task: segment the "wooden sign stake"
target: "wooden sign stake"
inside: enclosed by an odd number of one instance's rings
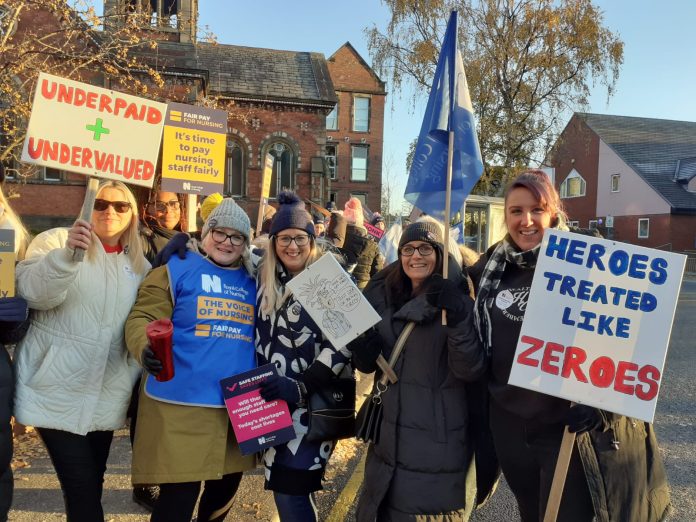
[[[577,434],[568,432],[568,427],[566,426],[561,444],[552,484],[548,499],[543,522],[556,522],[571,457]]]

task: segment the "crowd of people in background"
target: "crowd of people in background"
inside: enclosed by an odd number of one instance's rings
[[[16,297],[0,297],[0,343],[16,346],[12,360],[5,349],[0,354],[0,522],[6,520],[12,498],[12,415],[21,423],[37,427],[60,482],[69,522],[104,521],[101,499],[106,465],[114,433],[130,416],[134,499],[152,511],[151,521],[190,522],[197,508],[197,522],[223,521],[230,510],[243,473],[257,466],[255,457],[242,455],[225,409],[219,384],[222,378],[273,362],[279,371],[262,385],[261,397],[288,403],[296,436],[291,441],[266,449],[259,459],[282,522],[318,521],[315,499],[336,442],[307,440],[307,398],[339,377],[351,376],[356,369],[380,379],[385,368],[377,362],[399,348],[392,368],[398,379],[382,392],[383,412],[379,439],[369,443],[364,480],[356,516],[359,521],[464,520],[493,492],[501,469],[516,499],[523,522],[542,521],[564,428],[578,434],[560,507],[559,521],[660,522],[670,511],[669,487],[652,425],[507,384],[544,230],[568,228],[557,190],[542,171],[521,172],[505,192],[506,236],[480,256],[445,239],[443,225],[428,215],[387,228],[383,216],[369,211],[354,197],[340,211],[332,204],[318,213],[292,192],[283,192],[263,211],[260,230],[253,231],[248,214],[231,198],[213,194],[200,203],[201,233],[187,233],[185,196],[155,188],[137,198],[125,184],[110,181],[100,184],[91,220],[76,220],[71,227],[48,230],[32,239],[0,191],[0,229],[15,230]],[[346,346],[334,346],[286,285],[326,253],[336,256],[382,320]],[[199,336],[196,327],[197,300],[206,292],[200,283],[203,270],[234,290],[255,316],[235,339]],[[151,348],[146,330],[152,320],[172,320],[175,376],[166,382],[157,380],[165,362]],[[373,227],[394,241],[389,253],[367,229]],[[503,312],[498,296],[502,291],[522,296]]]

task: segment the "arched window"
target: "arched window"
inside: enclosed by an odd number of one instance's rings
[[[224,186],[224,191],[225,195],[242,197],[246,195],[247,176],[246,169],[246,156],[241,144],[234,140],[228,140],[227,147]]]
[[[276,197],[279,192],[283,190],[294,190],[295,186],[295,156],[290,146],[283,142],[278,141],[271,144],[268,150],[269,153],[273,155],[274,159],[273,171],[271,180],[270,197]]]

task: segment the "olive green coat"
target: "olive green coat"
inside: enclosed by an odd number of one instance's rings
[[[146,378],[153,378],[146,373],[142,383],[137,418],[137,425],[133,450],[132,477],[133,484],[155,484],[188,482],[220,479],[222,475],[252,469],[255,464],[255,456],[244,457],[240,454],[226,410],[222,408],[211,408],[180,405],[162,402],[148,397],[144,391]],[[136,302],[127,320],[125,336],[128,349],[138,361],[142,361],[142,354],[148,344],[144,328],[150,321],[172,316],[173,306],[166,266],[151,271],[141,285]]]

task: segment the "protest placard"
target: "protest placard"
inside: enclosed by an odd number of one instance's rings
[[[547,229],[542,242],[509,380],[511,384],[650,422],[653,418],[686,259],[683,255],[556,230]],[[508,291],[501,291],[494,304],[504,313],[516,298]]]
[[[385,232],[385,231],[382,230],[366,222],[365,221],[364,225],[369,235],[378,240],[381,239]]]
[[[40,72],[34,96],[32,111],[22,152],[22,161],[100,178],[115,180],[152,188],[160,146],[166,105],[158,102],[43,73]]]
[[[0,298],[13,297],[15,294],[15,234],[14,230],[8,229],[0,229]]]
[[[247,455],[255,453],[269,447],[284,443],[295,438],[295,434],[287,402],[280,400],[265,402],[259,392],[261,383],[277,372],[276,364],[267,364],[258,368],[224,379],[220,381],[226,406],[241,453]]]
[[[224,191],[224,183],[226,152],[227,122],[227,112],[220,110],[171,102],[167,106],[164,133],[162,164],[162,189],[171,192],[207,195]]]
[[[378,322],[381,318],[337,261],[333,254],[327,252],[318,260],[292,279],[287,285],[327,338],[336,347],[344,346]]]
[[[270,190],[272,174],[274,159],[272,154],[267,153],[265,159],[264,170],[263,168],[261,187],[261,192],[259,208],[257,218],[257,224],[256,228],[257,234],[260,234],[265,208],[268,204],[268,199],[270,195]]]

